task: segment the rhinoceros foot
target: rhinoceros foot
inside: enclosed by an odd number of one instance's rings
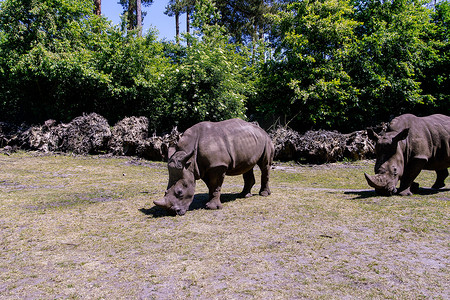
[[[206,207],[209,209],[222,209],[223,206],[222,205],[220,202],[221,201],[212,200],[206,203]]]
[[[410,191],[410,188],[408,188],[404,190],[399,192],[398,195],[403,196],[410,196],[414,194]]]
[[[248,198],[253,196],[254,195],[250,192],[246,192],[242,191],[244,192],[239,193],[237,197],[240,198]]]
[[[265,197],[270,195],[271,193],[272,192],[268,189],[264,189],[266,190],[261,190],[259,193],[259,195]]]

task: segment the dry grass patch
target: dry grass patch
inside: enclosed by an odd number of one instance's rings
[[[203,183],[198,183],[193,207],[184,217],[172,217],[152,205],[152,201],[163,196],[168,176],[165,164],[122,158],[51,156],[38,157],[24,152],[9,156],[0,156],[0,295],[9,298],[67,298],[224,299],[258,299],[425,298],[446,299],[449,294],[449,190],[438,192],[426,189],[411,197],[378,197],[366,184],[363,172],[372,172],[373,162],[364,161],[352,163],[309,166],[278,164],[272,172],[272,195],[268,197],[255,196],[249,199],[236,199],[235,194],[242,189],[242,177],[227,177],[223,190],[224,209],[216,211],[204,210],[207,189]],[[422,172],[419,183],[428,188],[435,181],[433,172]],[[254,194],[260,189],[255,185]]]

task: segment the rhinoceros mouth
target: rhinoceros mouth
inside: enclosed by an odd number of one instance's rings
[[[178,216],[182,216],[185,215],[186,211],[187,210],[181,209],[178,208],[178,209],[171,208],[171,210],[173,210]]]
[[[384,174],[377,174],[373,176],[364,173],[367,181],[370,186],[374,188],[377,194],[385,196],[389,196],[393,195],[397,193],[397,188],[396,190],[395,184],[393,185],[389,178]]]
[[[161,207],[176,214],[177,215],[181,216],[185,214],[187,210],[185,209],[179,208],[172,205],[169,205],[165,199],[160,199],[162,200],[155,200],[154,203],[156,206]]]

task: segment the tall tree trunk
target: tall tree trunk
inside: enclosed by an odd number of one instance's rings
[[[187,7],[186,12],[186,32],[189,33],[190,31],[190,9],[191,8]]]
[[[132,31],[135,27],[135,21],[133,17],[135,16],[135,10],[136,10],[135,6],[135,2],[132,1],[134,0],[128,0],[128,6],[127,25],[127,29],[128,31]]]
[[[186,33],[189,34],[190,32],[190,9],[188,6],[186,9]],[[187,46],[189,47],[191,46],[190,39],[188,39],[187,42]]]
[[[176,31],[176,38],[178,44],[179,42],[180,29],[179,16],[179,12],[176,12],[175,15]]]
[[[101,15],[101,0],[94,0],[94,14],[95,14],[99,16]]]
[[[136,21],[138,31],[138,35],[139,37],[142,36],[142,15],[141,4],[141,0],[136,0],[136,15],[137,23]]]

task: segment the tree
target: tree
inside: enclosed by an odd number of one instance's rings
[[[164,94],[167,90],[164,74],[170,74],[173,67],[164,55],[163,47],[156,39],[156,33],[150,32],[143,38],[125,36],[103,17],[94,15],[92,0],[44,0],[38,1],[16,0],[6,0],[0,4],[0,114],[4,120],[19,122],[42,122],[50,118],[63,121],[67,121],[86,112],[97,112],[113,122],[126,116],[137,115],[147,115],[152,117],[152,125],[160,127],[166,106]]]
[[[233,41],[245,31],[236,31],[232,38],[220,12],[213,0],[197,0],[190,15],[193,31],[184,35],[185,44],[159,42],[153,31],[140,38],[135,30],[126,35],[101,16],[94,15],[92,0],[2,0],[0,4],[0,116],[11,121],[41,122],[49,118],[67,121],[85,112],[98,112],[113,122],[125,116],[138,115],[149,116],[153,130],[169,130],[176,124],[184,128],[203,120],[220,120],[233,117],[245,118],[246,112],[260,121],[262,116],[273,122],[278,118],[295,129],[326,128],[342,130],[353,130],[388,119],[392,115],[409,112],[421,115],[448,111],[450,101],[448,89],[450,74],[449,38],[450,5],[443,0],[430,10],[419,0],[313,0],[295,1],[271,14],[264,14],[263,30],[250,26],[259,45],[254,53],[254,39],[244,35],[244,45]],[[271,44],[261,44],[262,35],[266,41],[268,24],[273,24]],[[179,13],[186,12],[187,2],[180,0],[171,3],[179,6]],[[248,16],[239,20],[252,24]],[[239,1],[251,8],[251,1]],[[132,8],[131,12],[138,18],[138,11]],[[272,8],[275,3],[263,2]],[[133,0],[131,6],[140,4]]]
[[[99,16],[101,15],[101,0],[94,0],[94,14],[95,14]]]
[[[448,89],[449,78],[448,13],[445,13],[448,2],[437,3],[435,13],[419,0],[324,0],[305,0],[291,4],[273,16],[274,27],[272,40],[275,50],[271,59],[261,65],[259,79],[257,83],[258,92],[250,102],[250,110],[261,115],[280,117],[284,122],[299,129],[307,129],[311,126],[344,130],[350,130],[388,120],[389,116],[410,112],[420,115],[448,111],[450,103]]]
[[[433,29],[428,36],[428,43],[432,45],[434,52],[429,52],[434,55],[429,59],[431,61],[423,71],[420,78],[421,86],[423,90],[423,94],[432,97],[433,112],[446,112],[450,111],[450,96],[448,87],[450,86],[450,3],[447,1],[443,1],[435,5],[431,22],[433,26]],[[421,106],[419,109],[424,110]]]
[[[275,13],[280,6],[280,5],[277,1],[265,0],[238,0],[228,1],[218,0],[217,3],[218,9],[222,17],[219,23],[227,28],[230,33],[233,42],[245,43],[252,42],[254,43],[259,40],[263,40],[265,34],[269,32],[270,26],[270,20],[266,14]]]
[[[142,11],[142,6],[150,6],[153,2],[153,0],[120,0],[119,3],[123,6],[124,12],[122,19],[124,29],[125,28],[130,32],[137,29],[138,36],[141,36],[142,32],[141,33],[142,23],[146,13]],[[140,17],[137,17],[139,13]]]
[[[138,36],[142,36],[142,13],[141,0],[136,0],[136,27],[138,31]]]
[[[3,84],[0,93],[0,114],[11,118],[35,121],[47,116],[49,111],[62,110],[66,102],[56,101],[55,97],[49,97],[49,93],[61,95],[60,91],[52,84],[63,78],[59,77],[64,73],[69,77],[74,75],[72,71],[79,67],[69,49],[81,54],[82,52],[80,46],[86,42],[83,32],[89,24],[87,17],[93,13],[91,0],[87,1],[79,0],[69,1],[47,0],[37,1],[14,0],[8,0],[1,3],[0,16],[0,31],[2,35],[0,42],[0,80]],[[96,21],[101,22],[101,18]]]
[[[357,105],[358,90],[351,85],[351,78],[344,68],[347,57],[355,38],[354,30],[358,23],[352,19],[353,9],[349,0],[305,0],[289,4],[286,11],[281,12],[275,16],[273,21],[280,36],[280,41],[275,53],[275,58],[262,66],[259,84],[260,91],[256,96],[255,109],[264,115],[274,116],[281,116],[284,122],[300,128],[307,128],[313,125],[324,128],[345,124],[352,115],[348,112]]]
[[[199,29],[186,36],[189,45],[186,49],[181,62],[170,77],[169,91],[167,98],[170,105],[167,111],[166,119],[178,125],[182,129],[204,120],[217,121],[235,117],[245,118],[245,106],[247,98],[253,91],[253,83],[250,75],[252,70],[248,65],[248,54],[243,47],[241,52],[236,52],[235,45],[229,43],[229,38],[224,27],[216,24],[220,16],[212,1],[208,0],[197,1],[192,18],[193,27]]]
[[[176,37],[178,40],[179,36],[179,18],[180,14],[185,13],[186,13],[186,32],[189,33],[190,31],[190,17],[194,10],[194,5],[195,7],[196,0],[169,0],[169,4],[167,5],[165,13],[169,16],[175,16],[176,28]]]
[[[353,85],[360,90],[360,110],[357,114],[369,116],[365,119],[375,122],[390,115],[397,115],[408,112],[417,112],[422,115],[423,107],[433,106],[434,98],[423,93],[423,71],[433,63],[436,52],[432,45],[429,34],[433,31],[433,25],[430,21],[432,10],[427,8],[424,1],[395,0],[391,1],[371,0],[362,0],[355,3],[357,9],[355,17],[361,24],[356,30],[358,38],[358,43],[353,50],[352,58],[348,63],[349,74],[353,79]]]
[[[182,12],[183,12],[184,8],[182,4],[182,1],[178,0],[170,0],[168,5],[166,6],[166,10],[164,13],[170,17],[175,16],[175,17],[176,39],[178,44],[180,37],[180,26],[179,17]]]

